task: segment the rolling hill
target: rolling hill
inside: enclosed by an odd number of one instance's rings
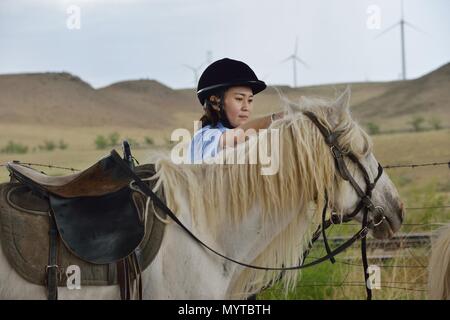
[[[106,87],[95,89],[81,79],[68,73],[37,73],[33,74],[14,74],[0,75],[0,123],[17,124],[24,125],[28,124],[49,126],[57,124],[63,126],[84,127],[111,126],[160,129],[167,130],[182,126],[192,128],[192,120],[197,120],[201,115],[201,108],[196,98],[194,89],[172,89],[154,80],[133,80],[114,83]],[[450,125],[450,63],[417,79],[403,81],[359,83],[351,83],[352,91],[352,111],[356,119],[363,123],[375,122],[383,129],[408,127],[413,116],[421,116],[427,119],[438,118],[444,126]],[[254,116],[277,110],[281,102],[275,87],[281,91],[285,96],[294,101],[303,95],[332,97],[347,84],[331,84],[325,85],[294,88],[283,86],[270,86],[255,98]]]

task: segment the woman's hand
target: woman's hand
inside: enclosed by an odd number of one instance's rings
[[[286,112],[282,111],[283,112],[272,113],[271,118],[272,121],[279,120],[277,119],[281,119],[285,116]]]
[[[251,129],[257,130],[262,129],[268,128],[273,121],[283,118],[285,116],[285,112],[283,110],[282,112],[272,113],[271,115],[265,116],[251,120],[233,129],[228,130],[223,133],[220,138],[219,145],[221,149],[228,147],[233,147],[237,144],[246,141],[246,130]]]

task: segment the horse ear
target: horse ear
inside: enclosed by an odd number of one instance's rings
[[[350,101],[351,93],[350,86],[347,86],[343,92],[338,97],[333,104],[334,109],[331,115],[331,119],[334,124],[336,125],[342,121],[344,119],[349,116],[350,116],[349,107],[350,109]]]

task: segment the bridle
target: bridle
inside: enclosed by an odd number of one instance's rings
[[[351,184],[360,199],[354,210],[351,213],[340,216],[334,213],[327,221],[326,214],[328,206],[328,197],[325,190],[325,204],[322,214],[322,223],[315,232],[309,247],[303,254],[303,263],[296,266],[286,267],[269,267],[257,266],[241,262],[228,257],[212,248],[202,241],[187,228],[178,218],[150,188],[147,184],[142,181],[127,163],[119,155],[115,150],[110,153],[123,170],[134,182],[143,194],[150,198],[159,207],[195,241],[213,253],[229,261],[248,268],[270,271],[283,271],[303,269],[320,263],[329,260],[333,263],[335,262],[334,257],[345,250],[358,240],[361,240],[361,249],[367,295],[369,301],[373,295],[368,285],[369,276],[366,249],[366,238],[369,228],[375,227],[379,225],[386,219],[383,208],[379,206],[375,206],[371,200],[372,192],[383,172],[382,166],[378,163],[378,174],[372,183],[367,172],[367,171],[356,156],[352,152],[344,153],[338,144],[337,140],[339,136],[339,132],[334,132],[325,127],[312,112],[304,111],[304,115],[308,117],[315,125],[319,130],[325,139],[325,143],[329,146],[334,159],[337,170],[342,178]],[[347,222],[354,218],[362,209],[363,216],[360,230],[348,240],[332,251],[328,244],[325,231],[332,225]],[[305,264],[304,261],[314,242],[319,238],[320,234],[322,234],[327,255]],[[344,160],[345,156],[355,163],[362,173],[366,184],[365,192],[357,183],[350,173]],[[368,216],[369,211],[377,214],[377,221],[373,220],[369,221]]]
[[[369,276],[368,271],[366,236],[369,228],[376,227],[383,223],[385,219],[383,207],[374,205],[371,198],[374,189],[383,172],[383,167],[378,162],[378,172],[373,182],[370,181],[369,175],[366,169],[359,160],[352,152],[344,153],[337,141],[340,134],[336,131],[332,131],[325,127],[311,111],[303,111],[304,115],[310,119],[319,130],[324,138],[325,142],[330,148],[335,164],[337,170],[342,179],[349,182],[359,197],[359,201],[355,208],[351,213],[340,216],[332,213],[330,218],[326,221],[326,214],[328,203],[328,197],[325,190],[325,203],[322,215],[322,224],[314,235],[311,244],[318,239],[319,235],[322,234],[324,245],[331,262],[335,263],[334,255],[331,255],[331,250],[328,243],[325,230],[334,224],[339,224],[347,222],[351,220],[362,210],[363,214],[361,231],[364,230],[364,234],[361,238],[361,253],[364,271],[365,284],[368,300],[372,299],[372,293],[368,283]],[[347,156],[359,169],[362,173],[366,186],[364,192],[349,171],[343,156]],[[368,216],[369,211],[377,214],[369,221]],[[309,253],[310,248],[306,253]]]
[[[339,134],[331,131],[321,124],[317,117],[312,112],[304,111],[303,113],[312,121],[322,134],[325,140],[325,142],[329,147],[335,161],[336,168],[342,179],[349,182],[359,197],[359,201],[355,208],[351,213],[343,215],[341,219],[337,214],[332,214],[330,221],[331,224],[337,224],[350,221],[352,219],[363,209],[380,214],[378,215],[379,221],[372,221],[367,225],[376,227],[381,224],[386,218],[383,214],[385,210],[380,206],[375,206],[371,200],[372,192],[374,189],[383,172],[383,167],[378,162],[378,173],[373,182],[370,181],[369,175],[366,169],[359,160],[352,152],[344,153],[338,144],[337,141]],[[362,173],[366,185],[365,192],[361,188],[350,173],[344,160],[344,156],[347,156],[352,162],[356,164],[359,169]],[[327,202],[326,200],[325,206],[327,206]]]

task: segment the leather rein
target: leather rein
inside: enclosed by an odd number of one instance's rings
[[[354,210],[351,213],[340,216],[332,213],[330,218],[326,221],[326,213],[328,205],[328,197],[325,190],[325,204],[322,215],[322,223],[314,234],[309,249],[305,250],[303,262],[310,250],[313,244],[319,237],[322,234],[327,254],[311,262],[289,267],[266,267],[253,265],[238,261],[226,256],[212,248],[202,241],[187,228],[178,218],[137,175],[115,150],[110,153],[113,157],[127,175],[134,181],[131,182],[138,186],[141,192],[148,197],[159,207],[195,241],[213,253],[229,261],[248,268],[271,271],[285,271],[302,269],[316,265],[327,260],[335,262],[334,257],[345,250],[358,240],[361,240],[361,249],[367,295],[367,299],[371,301],[372,295],[371,290],[368,284],[369,275],[367,271],[368,265],[366,251],[366,237],[370,228],[380,225],[386,218],[383,214],[384,211],[382,207],[374,205],[371,199],[372,192],[383,171],[382,165],[378,164],[378,174],[372,183],[367,172],[367,171],[358,159],[353,153],[343,153],[337,142],[339,132],[332,132],[323,125],[312,112],[304,111],[304,115],[310,119],[320,131],[330,149],[335,161],[336,167],[341,177],[351,184],[360,199]],[[332,225],[347,222],[354,218],[362,209],[363,217],[360,230],[348,240],[333,250],[329,247],[326,236],[325,230]],[[344,160],[344,156],[347,156],[351,161],[355,163],[362,173],[366,184],[365,191],[361,188],[351,175]],[[374,220],[368,220],[368,212],[373,212],[377,214]]]
[[[320,234],[322,234],[324,245],[331,262],[335,263],[334,255],[331,255],[331,250],[328,243],[325,230],[334,224],[339,224],[347,222],[351,220],[362,210],[363,215],[361,232],[364,230],[364,235],[360,238],[361,242],[361,252],[367,299],[372,300],[372,292],[369,283],[366,237],[369,228],[378,227],[385,219],[383,207],[374,205],[371,199],[372,193],[383,172],[383,167],[378,162],[378,172],[373,182],[371,182],[367,170],[353,153],[344,153],[338,144],[337,140],[339,136],[338,132],[333,132],[324,126],[312,112],[305,111],[304,114],[312,121],[322,134],[326,143],[329,147],[335,161],[336,168],[342,179],[349,182],[357,194],[360,199],[354,210],[348,214],[344,214],[342,217],[337,214],[332,213],[330,218],[326,221],[326,214],[328,203],[328,197],[325,190],[325,205],[322,214],[322,224],[316,232],[313,237],[311,245],[317,240]],[[350,173],[343,157],[346,156],[355,164],[362,173],[366,186],[364,192]],[[369,222],[368,215],[370,211],[376,215]],[[305,253],[307,254],[310,249]]]

